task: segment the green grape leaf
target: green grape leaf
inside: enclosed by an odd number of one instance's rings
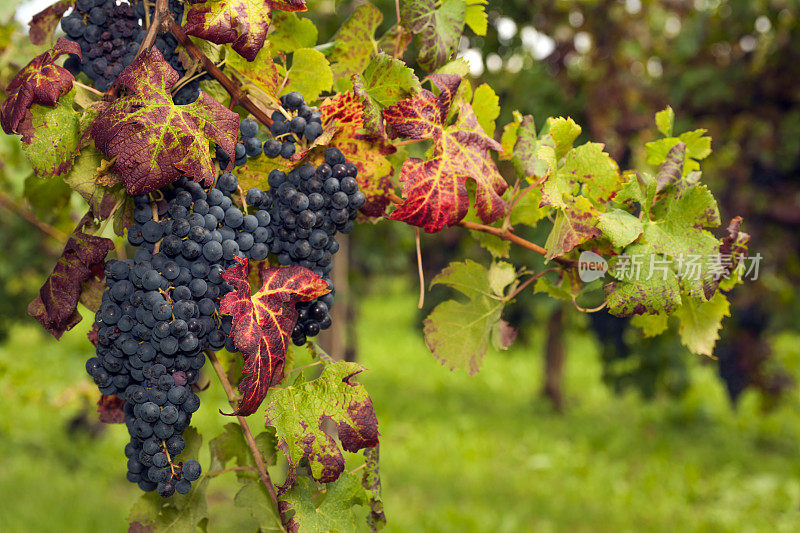
[[[659,218],[645,222],[643,230],[642,239],[657,253],[677,259],[684,290],[699,300],[709,299],[711,295],[706,293],[705,285],[711,277],[711,267],[709,260],[718,254],[719,242],[715,237],[701,228],[705,226],[719,226],[719,216],[716,203],[710,192],[705,186],[696,185],[682,191],[677,196],[665,199],[667,203],[666,212]]]
[[[485,8],[486,4],[488,4],[488,0],[466,0],[465,22],[475,34],[482,36],[486,34],[488,23]]]
[[[96,176],[98,169],[103,163],[102,154],[91,145],[81,151],[68,173],[63,176],[63,180],[86,201],[92,211],[98,218],[103,219],[107,218],[114,206],[126,196],[132,201],[131,197],[126,195],[121,187],[111,188],[98,183]],[[115,220],[115,231],[118,235],[122,235],[122,228],[117,229],[117,224],[128,226],[130,221],[124,220],[128,212],[123,208],[119,208],[114,212]]]
[[[74,78],[70,72],[54,63],[61,55],[69,53],[81,56],[80,46],[75,42],[62,37],[54,47],[37,56],[17,73],[5,89],[8,98],[0,105],[0,124],[5,132],[9,134],[19,133],[31,137],[31,106],[36,105],[55,107],[60,97],[72,90]]]
[[[76,325],[82,318],[77,308],[84,282],[93,277],[102,278],[104,274],[105,256],[115,247],[112,240],[83,233],[83,228],[91,220],[87,214],[80,222],[68,240],[52,272],[41,288],[38,295],[28,306],[28,314],[40,322],[43,327],[58,339],[63,333]]]
[[[280,530],[281,525],[280,518],[276,509],[263,483],[260,479],[248,479],[238,491],[234,498],[234,505],[238,508],[244,509],[258,524],[261,531],[271,531]]]
[[[447,126],[444,121],[461,80],[457,75],[436,75],[428,77],[442,92],[437,96],[425,89],[415,96],[384,109],[384,119],[391,135],[433,140],[434,146],[429,159],[411,158],[405,161],[401,169],[400,180],[403,184],[404,202],[391,213],[390,218],[423,228],[427,232],[437,232],[462,220],[469,210],[469,195],[465,184],[469,178],[476,182],[475,203],[477,213],[483,222],[490,223],[502,217],[508,208],[501,196],[508,187],[488,151],[500,149],[500,145],[482,131],[471,106],[463,102],[459,103],[458,116],[454,124]]]
[[[645,144],[646,159],[647,163],[656,166],[663,164],[668,158],[670,152],[675,145],[681,142],[686,145],[684,166],[683,171],[684,176],[699,169],[699,161],[709,156],[711,152],[711,138],[705,135],[706,129],[698,129],[692,131],[686,132],[676,137],[668,137],[656,140]]]
[[[698,129],[692,131],[686,132],[678,136],[680,142],[686,143],[686,156],[696,160],[703,160],[711,154],[711,137],[704,135],[708,131],[704,129]]]
[[[257,467],[255,461],[239,424],[234,423],[224,425],[222,433],[209,442],[209,447],[211,459],[210,471],[222,470],[232,459],[237,466]],[[267,428],[267,430],[257,435],[254,439],[261,454],[263,463],[267,465],[275,464],[274,455],[277,449],[277,442],[272,428]]]
[[[557,117],[548,119],[547,130],[555,145],[555,156],[558,161],[563,157],[573,148],[573,144],[582,131],[581,127],[570,118]]]
[[[471,376],[477,373],[494,335],[505,303],[505,291],[508,286],[513,286],[516,276],[511,277],[508,270],[511,266],[502,266],[489,270],[474,261],[467,260],[463,262],[453,262],[433,279],[431,285],[445,285],[458,291],[465,296],[467,300],[448,300],[436,306],[424,322],[424,334],[427,345],[437,359],[452,370],[463,367]]]
[[[597,228],[598,218],[598,212],[586,197],[576,197],[565,201],[563,207],[559,210],[550,233],[545,244],[547,252],[545,259],[548,261],[565,254],[584,242],[601,236],[601,231]]]
[[[494,258],[505,258],[509,257],[511,245],[509,241],[501,239],[499,237],[481,231],[469,230],[470,235],[477,241],[479,245],[490,253]]]
[[[182,495],[177,493],[167,499],[161,497],[154,491],[146,493],[139,498],[132,508],[128,516],[132,531],[142,530],[157,533],[195,533],[199,526],[203,531],[208,521],[208,512],[206,494],[207,486],[210,480],[209,476],[203,476],[192,484],[191,490],[188,494]],[[202,438],[194,427],[190,427],[182,434],[187,444],[179,459],[184,462],[190,459],[197,460]]]
[[[352,89],[351,76],[363,73],[369,63],[372,56],[379,51],[374,35],[383,18],[379,9],[371,3],[367,2],[358,6],[350,17],[339,29],[334,38],[334,48],[328,56],[338,92],[343,92]]]
[[[598,218],[598,228],[602,231],[603,235],[609,239],[614,246],[620,247],[624,247],[635,241],[643,233],[643,224],[641,220],[626,211],[616,208],[604,213],[599,213]]]
[[[571,292],[562,286],[564,284],[556,284],[546,277],[539,277],[534,284],[534,293],[539,293],[546,294],[553,298],[568,301],[573,301],[574,298]]]
[[[664,110],[657,112],[655,116],[655,122],[658,129],[665,137],[672,137],[675,115],[673,109],[668,105]]]
[[[60,98],[54,107],[37,106],[31,109],[31,130],[22,137],[22,149],[37,175],[43,178],[50,178],[61,175],[69,171],[75,157],[80,150],[79,114],[74,111],[73,106],[75,94],[73,90]]]
[[[180,107],[173,103],[170,90],[180,78],[155,48],[137,57],[117,78],[116,84],[129,90],[129,94],[118,98],[101,111],[91,128],[91,134],[98,149],[114,161],[114,167],[130,195],[142,194],[160,188],[184,175],[207,185],[213,183],[217,173],[209,148],[209,141],[215,141],[233,161],[239,121],[238,114],[227,109],[209,95],[201,92],[198,101]]]
[[[665,314],[659,314],[646,314],[636,315],[631,318],[631,324],[640,329],[645,337],[655,337],[667,330],[669,317]]]
[[[522,114],[515,110],[513,113],[513,121],[504,126],[501,136],[501,142],[502,152],[498,158],[502,160],[511,160],[513,156],[513,151],[519,135],[519,129],[523,119]]]
[[[386,525],[386,517],[382,498],[381,481],[379,465],[379,446],[364,449],[365,463],[365,468],[362,477],[362,486],[365,491],[367,499],[367,504],[370,509],[370,513],[367,517],[367,521],[371,531],[377,531]]]
[[[365,494],[356,474],[348,474],[340,477],[336,482],[326,483],[322,492],[319,486],[307,477],[299,477],[293,487],[278,498],[282,514],[288,516],[287,526],[290,533],[309,533],[333,531],[345,532],[357,530],[357,516],[354,507],[365,503]]]
[[[218,44],[232,43],[235,51],[249,61],[253,61],[264,44],[271,21],[273,8],[289,11],[305,11],[305,0],[293,0],[289,2],[279,2],[268,0],[202,0],[190,3],[184,28],[187,34]]]
[[[510,222],[513,227],[519,224],[530,226],[534,226],[541,220],[547,217],[551,209],[548,207],[541,207],[541,189],[532,189],[526,193],[523,191],[512,211],[510,217]]]
[[[476,88],[473,94],[472,107],[475,112],[476,117],[484,132],[490,137],[494,135],[495,129],[495,121],[499,115],[500,111],[499,98],[494,91],[488,84],[484,83]]]
[[[318,378],[308,382],[304,381],[301,373],[293,384],[273,391],[266,409],[267,425],[275,427],[279,448],[283,449],[289,464],[288,482],[294,479],[296,466],[305,457],[308,461],[311,473],[315,480],[326,483],[334,481],[344,472],[345,462],[340,446],[322,428],[323,420],[330,419],[337,425],[338,437],[344,450],[352,452],[377,445],[379,436],[377,421],[371,400],[363,385],[351,380],[365,369],[356,363],[342,361],[326,365]]]
[[[364,127],[379,134],[383,130],[382,117],[382,110],[422,90],[420,84],[412,69],[408,67],[401,61],[381,52],[371,58],[362,75],[357,73],[353,79],[354,90],[363,100],[364,110],[363,115]]]
[[[682,306],[674,313],[679,319],[679,332],[682,343],[694,353],[701,355],[712,356],[714,346],[719,337],[719,332],[723,317],[730,316],[729,309],[729,303],[725,295],[717,291],[712,298],[705,302],[698,302],[690,298],[684,298]]]
[[[387,157],[397,150],[381,136],[373,133],[363,133],[365,109],[362,99],[353,92],[339,93],[334,97],[325,101],[320,107],[324,127],[335,125],[338,129],[328,145],[340,148],[348,161],[356,165],[358,172],[356,178],[359,185],[359,190],[365,194],[367,201],[359,211],[366,216],[375,218],[383,216],[390,202],[388,194],[393,188],[391,177],[394,173],[394,169]]]
[[[555,145],[552,137],[546,136],[540,139],[537,136],[533,116],[525,115],[519,122],[519,126],[516,132],[516,138],[513,149],[512,161],[518,176],[527,178],[532,181],[549,175],[556,166]]]
[[[278,91],[281,85],[281,79],[277,66],[274,62],[271,55],[272,49],[268,42],[258,53],[254,62],[249,62],[235,54],[226,54],[225,72],[237,79],[240,84],[247,87],[248,91],[271,105],[277,99]]]
[[[29,37],[31,42],[35,45],[41,45],[45,44],[51,40],[55,30],[65,12],[75,5],[76,0],[60,0],[53,4],[33,16],[32,20],[28,22],[29,26]]]
[[[438,4],[435,0],[406,0],[401,7],[401,20],[403,25],[418,36],[419,50],[418,63],[429,71],[433,71],[447,62],[455,53],[465,23],[466,7],[464,0],[444,0]]]
[[[271,49],[276,52],[290,53],[300,48],[312,48],[317,44],[318,34],[318,30],[312,21],[308,18],[300,17],[295,13],[278,11],[273,14],[272,21],[272,25],[273,31],[269,34],[267,38],[271,45]]]
[[[605,286],[609,312],[616,316],[624,317],[647,313],[652,314],[661,313],[670,314],[681,305],[680,287],[671,263],[662,261],[657,251],[650,246],[639,244],[634,244],[626,248],[624,255],[616,257],[609,266],[609,273],[619,281],[613,281]]]
[[[287,73],[288,80],[282,92],[284,94],[293,91],[297,91],[304,95],[306,101],[311,102],[317,100],[322,92],[329,91],[333,81],[333,77],[330,65],[324,55],[320,52],[311,48],[301,48],[294,51],[291,66]]]
[[[558,169],[555,179],[561,183],[582,184],[582,195],[596,204],[607,202],[616,192],[621,184],[621,179],[619,169],[615,161],[603,150],[603,144],[589,142],[568,151],[565,157],[564,165]]]

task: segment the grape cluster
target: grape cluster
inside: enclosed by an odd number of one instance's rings
[[[97,352],[85,366],[102,393],[121,397],[131,440],[125,450],[128,461],[128,479],[147,491],[157,489],[161,496],[188,492],[201,471],[197,461],[176,462],[175,458],[186,446],[182,434],[201,402],[192,389],[206,360],[205,350],[236,349],[230,336],[232,318],[218,314],[220,299],[233,289],[222,277],[222,272],[233,264],[235,255],[257,261],[274,254],[279,264],[305,266],[329,282],[333,255],[340,249],[335,234],[352,232],[354,219],[365,200],[355,178],[357,170],[337,148],[327,148],[320,166],[303,165],[287,173],[275,169],[268,175],[269,191],[252,188],[244,196],[242,209],[236,206],[232,195],[241,189],[235,175],[223,173],[209,190],[185,178],[151,195],[134,197],[133,225],[128,230],[127,241],[137,249],[132,260],[107,262],[105,269],[107,287],[94,321],[97,327]],[[331,293],[315,300],[297,304],[298,320],[291,336],[297,346],[331,325],[330,309],[334,299]]]
[[[189,424],[192,413],[199,409],[200,399],[191,389],[206,359],[204,350],[235,349],[230,338],[231,319],[218,313],[220,299],[232,289],[222,278],[221,273],[232,264],[234,255],[266,259],[272,237],[269,211],[258,209],[255,214],[245,214],[232,203],[231,194],[238,189],[238,182],[232,174],[220,176],[215,187],[207,191],[198,184],[182,178],[172,187],[160,191],[163,199],[154,203],[145,195],[135,197],[134,224],[128,231],[128,241],[138,248],[132,260],[107,262],[105,270],[107,287],[95,319],[98,337],[96,356],[87,361],[86,368],[103,394],[114,394],[125,400],[124,409],[131,440],[126,449],[128,460],[128,479],[147,491],[155,489],[164,497],[189,491],[191,482],[200,475],[199,464],[190,460],[181,465],[173,460],[186,446],[181,434]],[[263,202],[265,194],[258,191],[258,196]]]
[[[275,111],[270,118],[274,121],[270,127],[270,132],[274,138],[263,143],[263,153],[270,158],[280,156],[287,159],[291,158],[296,151],[295,144],[305,140],[310,144],[324,132],[321,123],[321,114],[319,110],[305,104],[303,96],[297,92],[291,92],[281,97],[280,101],[284,111]]]
[[[291,92],[280,98],[283,109],[274,111],[271,118],[273,122],[270,128],[270,134],[275,138],[270,138],[263,142],[258,138],[259,130],[258,124],[255,120],[247,118],[241,121],[234,162],[235,166],[241,166],[245,164],[248,157],[257,157],[263,154],[271,158],[279,156],[289,160],[296,152],[296,143],[306,142],[311,143],[323,133],[320,111],[305,104],[302,95],[297,92]],[[218,147],[216,151],[216,157],[221,167],[226,168],[229,162],[229,157]]]
[[[76,55],[69,55],[63,66],[74,75],[83,72],[93,83],[96,89],[104,92],[108,90],[124,68],[133,62],[146,33],[141,24],[145,14],[143,1],[117,4],[115,0],[79,0],[71,14],[62,19],[61,26],[69,38],[77,42],[81,48],[83,61]],[[177,52],[178,42],[171,34],[158,36],[154,44],[168,63],[182,78],[186,72]],[[198,99],[200,77],[181,86],[172,98],[176,104],[188,104]],[[172,0],[169,7],[175,20],[181,20],[184,8],[180,1]],[[152,5],[150,15],[152,21],[153,9]]]
[[[97,89],[104,92],[108,90],[124,68],[133,62],[138,46],[135,39],[138,34],[142,33],[139,18],[129,3],[118,4],[113,0],[78,0],[72,13],[61,20],[61,25],[68,37],[80,44],[83,61],[76,55],[70,55],[63,66],[74,75],[83,72],[94,84]]]
[[[359,188],[356,180],[357,168],[347,161],[341,151],[332,147],[325,150],[325,161],[315,168],[310,164],[305,164],[287,173],[276,169],[269,172],[268,181],[273,199],[270,209],[274,236],[271,249],[281,265],[298,265],[308,268],[330,283],[329,274],[332,268],[332,257],[340,247],[334,236],[339,232],[350,233],[359,210],[367,200]],[[293,342],[298,345],[305,344],[307,337],[316,336],[321,329],[327,329],[331,324],[329,310],[333,303],[333,293],[320,298],[296,304],[300,316],[292,335]]]

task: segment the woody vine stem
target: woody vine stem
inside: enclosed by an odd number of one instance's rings
[[[237,416],[237,418],[249,448],[253,456],[260,479],[265,486],[280,518],[282,524],[285,529],[287,528],[284,515],[280,511],[280,509],[275,488],[263,459],[260,451],[256,443],[245,417],[241,416]],[[237,400],[237,396],[220,362],[213,351],[206,350],[206,354],[214,369],[222,385],[231,406],[235,408]]]

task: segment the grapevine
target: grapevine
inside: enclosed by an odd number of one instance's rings
[[[303,0],[275,1],[258,6],[244,0],[199,2],[80,0],[66,7],[60,2],[33,19],[31,35],[54,44],[24,67],[10,83],[0,113],[4,132],[17,135],[38,177],[62,181],[86,202],[86,213],[65,243],[63,253],[27,311],[57,338],[81,321],[79,306],[92,287],[101,286],[90,337],[96,349],[85,368],[99,390],[102,418],[124,420],[131,439],[125,448],[128,481],[161,497],[151,505],[158,512],[131,521],[164,527],[164,514],[203,498],[206,485],[235,455],[239,481],[261,483],[278,528],[289,530],[352,530],[353,506],[367,506],[373,531],[384,521],[378,474],[378,423],[369,393],[356,379],[365,367],[327,355],[313,339],[334,324],[334,259],[344,238],[365,222],[411,226],[416,237],[422,307],[425,293],[421,239],[449,228],[470,233],[487,252],[483,264],[470,258],[448,264],[431,282],[461,293],[434,306],[422,328],[432,355],[449,368],[477,373],[490,346],[508,348],[517,333],[503,317],[504,309],[526,291],[565,301],[578,312],[597,312],[591,323],[607,334],[608,360],[629,356],[619,323],[630,324],[655,337],[677,322],[681,341],[693,352],[711,357],[723,317],[731,314],[726,292],[742,281],[749,238],[735,217],[720,238],[711,231],[722,225],[715,197],[700,181],[699,165],[711,150],[703,129],[677,133],[671,107],[655,115],[659,138],[645,146],[650,167],[623,170],[599,142],[578,143],[583,129],[570,118],[553,117],[536,127],[532,116],[514,112],[511,122],[498,127],[499,99],[489,85],[473,86],[455,53],[465,26],[478,35],[486,32],[485,5],[473,2],[469,17],[455,0],[396,2],[397,22],[383,37],[374,35],[384,16],[371,3],[360,4],[329,45],[319,46]],[[193,413],[202,408],[200,381],[209,359],[226,394],[238,422],[209,443],[211,465],[205,469],[198,460],[199,437],[191,426]],[[358,490],[329,521],[314,493],[336,494],[352,483]],[[511,246],[538,254],[548,265],[511,263]],[[363,480],[345,469],[345,454],[365,451]],[[246,419],[261,409],[269,431],[254,436]],[[273,483],[269,470],[279,456],[285,460],[287,475],[280,486]],[[234,431],[241,431],[242,454],[219,450]],[[692,275],[683,267],[686,254],[702,254],[707,261]],[[646,257],[643,275],[630,276],[627,259]],[[541,244],[528,239],[530,227],[546,228],[547,237]],[[294,355],[305,349],[315,362],[296,366]],[[589,260],[607,278],[586,277]],[[319,365],[319,374],[308,382],[303,371]]]

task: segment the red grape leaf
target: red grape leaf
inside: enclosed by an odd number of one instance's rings
[[[364,107],[361,99],[353,91],[338,94],[322,103],[320,110],[324,127],[334,122],[339,129],[329,144],[338,148],[343,152],[347,160],[358,168],[357,180],[361,191],[365,194],[367,200],[360,210],[367,217],[382,217],[390,201],[386,193],[392,190],[391,177],[395,171],[386,157],[396,151],[395,147],[388,143],[379,135],[359,132],[365,128],[363,119]]]
[[[41,45],[46,43],[53,35],[54,31],[65,12],[75,4],[76,0],[60,0],[34,15],[29,24],[29,37],[31,42],[36,45]]]
[[[202,38],[217,44],[233,43],[232,48],[249,61],[254,61],[259,51],[264,45],[271,21],[273,8],[285,11],[301,11],[306,9],[304,0],[277,1],[273,0],[205,0],[190,5],[185,30],[187,34]]]
[[[238,386],[242,397],[234,413],[243,417],[256,411],[266,395],[268,388],[283,380],[285,359],[291,336],[298,315],[294,304],[300,301],[309,301],[330,292],[326,281],[305,267],[294,266],[267,269],[263,276],[265,280],[260,290],[252,295],[248,278],[248,259],[236,257],[236,263],[221,275],[235,290],[227,294],[220,303],[220,313],[232,315],[233,319],[231,334],[235,346],[243,355],[245,362],[243,374],[247,374]]]
[[[65,38],[59,38],[56,46],[37,56],[16,75],[4,92],[9,95],[0,108],[0,122],[4,131],[9,134],[20,132],[20,126],[31,119],[30,107],[35,104],[53,107],[57,104],[59,98],[71,90],[74,78],[72,74],[62,67],[55,64],[55,60],[63,54],[70,53],[81,55],[81,50],[78,44]]]
[[[47,279],[41,288],[38,296],[28,305],[28,313],[40,322],[44,328],[58,338],[82,319],[76,308],[81,295],[83,282],[102,273],[106,254],[115,247],[110,239],[85,234],[82,230],[88,219],[87,215],[80,223],[68,240],[63,251],[54,268],[53,272]]]
[[[122,409],[125,402],[115,395],[101,395],[98,404],[97,412],[98,412],[100,421],[107,424],[117,424],[125,422],[125,415]]]
[[[158,50],[154,48],[142,54],[120,74],[115,84],[128,89],[130,93],[115,100],[100,112],[91,129],[91,134],[98,149],[110,158],[116,158],[113,169],[118,172],[127,191],[132,195],[143,194],[162,187],[184,175],[190,176],[196,181],[211,185],[217,174],[208,144],[213,139],[233,161],[239,121],[239,116],[202,91],[197,101],[188,105],[178,106],[173,103],[170,91],[180,77],[163,58]]]
[[[417,139],[431,139],[434,143],[433,151],[429,159],[410,158],[403,164],[400,175],[405,202],[391,213],[390,218],[423,228],[426,232],[435,232],[458,223],[467,213],[470,204],[465,182],[470,178],[476,182],[476,208],[478,216],[486,223],[493,222],[505,214],[508,205],[501,197],[508,185],[500,174],[488,150],[502,151],[500,144],[483,132],[470,105],[463,102],[458,104],[458,115],[454,124],[446,125],[446,118],[460,81],[458,75],[431,75],[430,79],[441,91],[438,96],[424,89],[415,96],[383,110],[383,116],[392,137],[402,136]]]

